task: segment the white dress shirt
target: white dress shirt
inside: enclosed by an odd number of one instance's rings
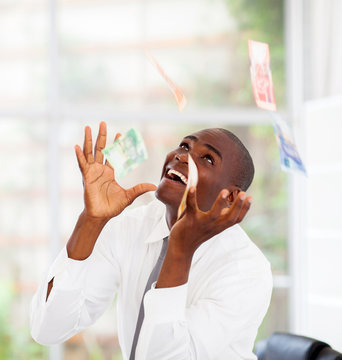
[[[272,277],[269,263],[258,248],[251,241],[238,224],[212,238],[198,248],[192,260],[188,283],[178,287],[156,289],[154,283],[144,298],[145,317],[141,330],[136,352],[136,360],[229,360],[256,359],[252,351],[257,332],[269,305],[272,289]],[[163,238],[169,234],[165,218],[165,206],[156,199],[145,206],[125,211],[107,224],[96,244],[93,253],[83,261],[69,260],[65,246],[59,254],[33,298],[31,306],[31,335],[37,342],[46,345],[61,343],[96,321],[111,304],[117,293],[118,335],[124,360],[128,360],[132,343],[141,300],[147,281],[160,253]],[[54,277],[52,292],[46,302],[47,284]]]

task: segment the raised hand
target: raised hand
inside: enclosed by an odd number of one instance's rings
[[[104,157],[101,150],[105,147],[107,135],[106,123],[100,122],[99,131],[94,149],[93,149],[91,129],[87,126],[85,129],[83,152],[79,145],[74,146],[79,166],[82,174],[84,187],[84,193],[85,215],[94,218],[107,220],[118,215],[139,196],[146,192],[156,190],[156,186],[148,183],[141,183],[129,189],[122,188],[115,180],[114,170],[107,161],[103,164]],[[117,134],[116,139],[121,135]]]
[[[162,288],[179,286],[185,284],[188,280],[189,273],[193,255],[198,247],[213,236],[238,223],[244,218],[251,204],[251,197],[246,197],[245,192],[240,192],[236,197],[231,207],[227,208],[229,191],[225,189],[221,191],[215,202],[210,210],[206,212],[201,211],[197,206],[196,195],[196,187],[191,187],[187,197],[187,206],[181,218],[172,227],[169,238],[168,249],[160,273],[156,286],[156,288]]]
[[[215,202],[210,210],[206,212],[201,211],[197,206],[196,195],[196,188],[192,187],[189,192],[187,199],[187,206],[183,215],[174,225],[171,230],[169,245],[173,247],[173,251],[184,256],[192,256],[196,249],[203,243],[215,235],[232,226],[242,221],[249,209],[252,198],[246,196],[246,192],[239,192],[230,208],[228,208],[228,198],[229,192],[225,189],[221,191]]]

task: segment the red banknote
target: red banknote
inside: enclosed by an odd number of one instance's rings
[[[276,103],[274,95],[272,76],[270,65],[270,59],[269,44],[250,40],[248,42],[250,65],[250,69],[253,92],[254,96],[257,106],[263,109],[272,111],[276,111]]]
[[[150,54],[148,50],[145,50],[145,52],[146,56],[153,66],[155,67],[166,82],[172,92],[173,93],[177,103],[179,109],[181,113],[185,106],[187,101],[185,96],[178,86],[169,78],[155,58]]]

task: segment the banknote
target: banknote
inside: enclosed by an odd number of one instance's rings
[[[272,117],[273,121],[273,127],[278,145],[280,153],[281,166],[282,170],[290,172],[296,171],[304,173],[306,175],[307,173],[304,165],[298,152],[294,139],[293,133],[291,128],[287,121],[285,121],[282,117],[275,113],[270,113]]]
[[[188,176],[187,185],[182,198],[181,202],[179,206],[177,216],[178,220],[186,208],[186,201],[188,193],[190,189],[190,187],[196,187],[198,182],[198,172],[197,167],[190,154],[188,154]]]
[[[115,177],[121,178],[127,174],[148,158],[147,151],[142,136],[136,128],[131,128],[127,133],[120,137],[111,144],[106,147],[102,151],[105,157],[115,170]]]
[[[174,96],[176,100],[179,110],[182,112],[187,103],[186,98],[184,94],[176,84],[169,78],[155,58],[152,56],[148,50],[145,50],[145,52],[146,56],[153,66],[157,69],[160,74],[164,79],[168,85]]]
[[[263,109],[272,111],[276,111],[276,103],[274,95],[272,76],[270,65],[270,57],[269,44],[250,40],[249,39],[248,44],[250,64],[250,72],[253,92],[254,96],[257,106]]]

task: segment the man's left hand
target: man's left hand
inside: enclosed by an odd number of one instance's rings
[[[198,207],[196,199],[196,188],[192,187],[188,194],[186,208],[183,215],[173,226],[170,233],[169,246],[172,246],[174,252],[180,255],[187,256],[192,256],[196,249],[203,243],[217,234],[230,227],[242,221],[251,206],[252,196],[247,196],[245,192],[240,191],[230,207],[228,207],[229,202],[228,200],[229,190],[223,189],[218,196],[211,209],[205,212],[201,211]]]

